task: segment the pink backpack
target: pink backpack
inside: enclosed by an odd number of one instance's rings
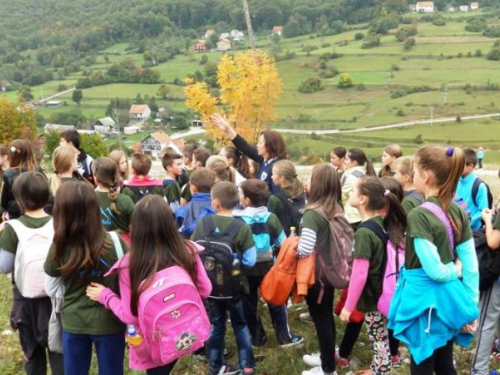
[[[378,301],[377,306],[378,311],[387,317],[392,299],[395,291],[398,278],[401,269],[405,262],[405,249],[393,243],[383,228],[374,221],[369,220],[362,223],[359,227],[364,227],[369,229],[377,235],[382,240],[385,245],[386,252],[384,258],[385,268],[382,283],[382,293]]]
[[[138,312],[139,326],[146,347],[151,359],[158,364],[167,364],[181,357],[192,353],[203,346],[210,336],[210,323],[201,298],[195,285],[188,273],[182,267],[174,266],[157,272],[152,283],[140,296],[138,303]]]

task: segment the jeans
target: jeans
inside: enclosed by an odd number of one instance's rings
[[[170,374],[174,367],[177,362],[177,360],[174,361],[163,366],[158,367],[146,370],[147,375],[170,375]]]
[[[232,299],[220,300],[209,298],[208,303],[211,326],[210,338],[206,344],[210,367],[210,374],[217,373],[223,365],[223,353],[225,345],[224,339],[226,330],[226,312],[229,312],[230,317],[238,349],[239,365],[241,369],[255,367],[255,361],[251,344],[251,336],[246,322],[243,305],[243,298],[240,296]]]
[[[47,353],[49,361],[51,370],[53,375],[64,375],[63,355],[58,353],[51,352],[47,349],[39,345],[38,347],[33,353],[32,357],[25,362],[25,370],[27,375],[47,375]]]
[[[410,369],[411,375],[433,375],[434,373],[437,375],[456,375],[457,373],[454,367],[453,360],[453,340],[450,340],[446,345],[442,347],[435,350],[431,357],[428,358],[422,362],[418,366],[412,359]]]
[[[243,297],[245,316],[252,339],[252,345],[257,346],[263,346],[267,341],[266,333],[261,320],[258,314],[258,307],[259,297],[258,290],[262,281],[265,276],[247,276],[249,284],[249,295],[245,294]],[[268,304],[268,308],[279,345],[290,343],[292,339],[290,328],[288,324],[288,318],[286,306],[277,306]]]
[[[306,299],[310,314],[315,326],[320,348],[321,366],[324,373],[331,373],[335,371],[335,363],[334,359],[335,353],[335,325],[333,315],[334,288],[326,283],[324,283],[324,293],[320,303],[317,301],[321,291],[321,283],[317,280],[315,284],[309,289]]]
[[[69,333],[63,330],[64,370],[65,374],[78,375],[87,375],[89,372],[92,354],[92,344],[94,344],[97,356],[99,375],[123,375],[123,367],[125,344],[124,333],[113,334],[109,335],[98,335],[76,334]]]

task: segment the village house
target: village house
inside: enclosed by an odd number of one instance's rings
[[[272,34],[275,35],[281,36],[283,31],[283,26],[274,26],[272,30]]]
[[[461,5],[459,8],[460,11],[463,12],[468,12],[469,10],[469,6],[467,5]]]
[[[417,2],[416,5],[416,11],[419,12],[430,13],[434,12],[435,7],[434,6],[434,2],[430,1],[426,1],[424,2]]]
[[[11,84],[6,80],[1,80],[0,83],[0,91],[5,92],[10,90],[11,88]]]
[[[447,12],[451,13],[455,12],[455,7],[452,5],[448,5],[446,9]]]
[[[215,30],[210,28],[208,29],[207,29],[204,35],[204,39],[206,39],[211,38],[209,37],[215,34]]]
[[[60,101],[55,100],[51,101],[47,101],[45,105],[50,108],[57,108],[62,106],[62,102]]]
[[[228,39],[221,39],[217,44],[217,50],[222,52],[227,51],[231,49],[231,41]]]
[[[148,105],[132,105],[130,110],[129,112],[130,118],[130,122],[133,123],[143,123],[147,121],[150,117],[151,115],[151,111]]]
[[[416,4],[410,4],[408,5],[410,12],[415,12],[416,10]]]
[[[204,40],[199,40],[194,44],[193,49],[194,47],[194,52],[199,53],[205,52],[207,49],[207,42]]]
[[[181,153],[178,144],[182,146],[183,142],[173,141],[166,133],[162,132],[156,132],[149,135],[141,141],[141,152],[152,156],[153,157],[157,157],[162,149],[168,146],[174,148],[177,152]]]
[[[230,34],[231,39],[235,42],[240,42],[244,40],[245,38],[245,36],[243,32],[239,32],[241,31],[234,29],[236,30],[232,30]]]
[[[230,37],[230,33],[221,33],[219,36],[219,40],[225,39],[229,39]]]
[[[115,130],[116,124],[116,122],[110,117],[106,117],[98,120],[97,120],[95,125],[102,126],[106,126],[112,129],[113,130]]]
[[[474,2],[470,4],[470,10],[475,11],[473,10],[478,10],[479,8],[479,4],[478,2]]]
[[[130,126],[124,127],[123,130],[125,135],[130,135],[138,133],[141,131],[141,127],[136,125],[132,125]]]

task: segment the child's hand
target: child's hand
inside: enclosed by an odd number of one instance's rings
[[[477,321],[473,321],[473,322],[462,327],[461,332],[468,333],[473,333],[476,331],[477,325]]]
[[[455,265],[457,269],[458,273],[458,278],[462,278],[462,269],[463,267],[461,262],[458,258],[455,262]]]
[[[493,214],[493,210],[488,209],[484,209],[481,214],[482,220],[486,223],[491,223],[492,221]]]
[[[105,288],[103,285],[96,283],[92,283],[87,287],[86,292],[87,297],[94,301],[99,301],[99,297],[102,292]]]
[[[344,308],[343,308],[339,317],[342,320],[340,321],[349,322],[350,317],[352,312],[349,311]]]

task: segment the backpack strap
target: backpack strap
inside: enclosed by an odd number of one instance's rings
[[[19,241],[20,242],[28,238],[31,234],[35,233],[39,233],[44,236],[49,237],[53,236],[54,232],[53,223],[52,217],[48,222],[41,227],[37,228],[32,228],[28,227],[21,222],[17,219],[7,221],[7,225],[8,223],[17,235]]]
[[[210,236],[215,230],[215,223],[212,217],[211,216],[207,216],[209,217],[206,217],[201,220],[203,231],[203,238],[206,238]]]
[[[487,190],[488,207],[490,208],[492,207],[493,199],[491,192],[488,186],[485,181],[484,182],[481,178],[477,177],[474,181],[472,188],[472,192],[471,194],[473,203],[477,206],[478,206],[477,201],[477,195],[481,184],[484,184]]]
[[[119,260],[124,256],[124,252],[120,241],[119,236],[115,231],[111,231],[113,232],[109,232],[109,234],[111,237],[113,241],[114,246],[116,253],[118,261]]]
[[[383,228],[373,220],[368,220],[363,222],[358,226],[358,230],[360,228],[366,228],[370,230],[380,238],[384,244],[385,246],[389,240],[389,236]]]
[[[417,192],[418,191],[413,190],[411,191],[409,191],[406,195],[406,197],[413,198],[417,199],[418,200],[420,204],[424,203],[425,201],[422,195]]]
[[[234,220],[226,229],[224,232],[224,235],[232,239],[236,236],[245,223],[240,220]]]
[[[453,258],[455,258],[454,254],[455,244],[454,235],[452,227],[449,219],[444,211],[441,207],[434,203],[430,202],[424,202],[421,206],[429,211],[441,221],[446,228],[448,236],[450,246]]]
[[[365,173],[363,173],[363,172],[359,170],[356,170],[352,172],[351,175],[356,176],[354,177],[359,178],[365,175]]]

